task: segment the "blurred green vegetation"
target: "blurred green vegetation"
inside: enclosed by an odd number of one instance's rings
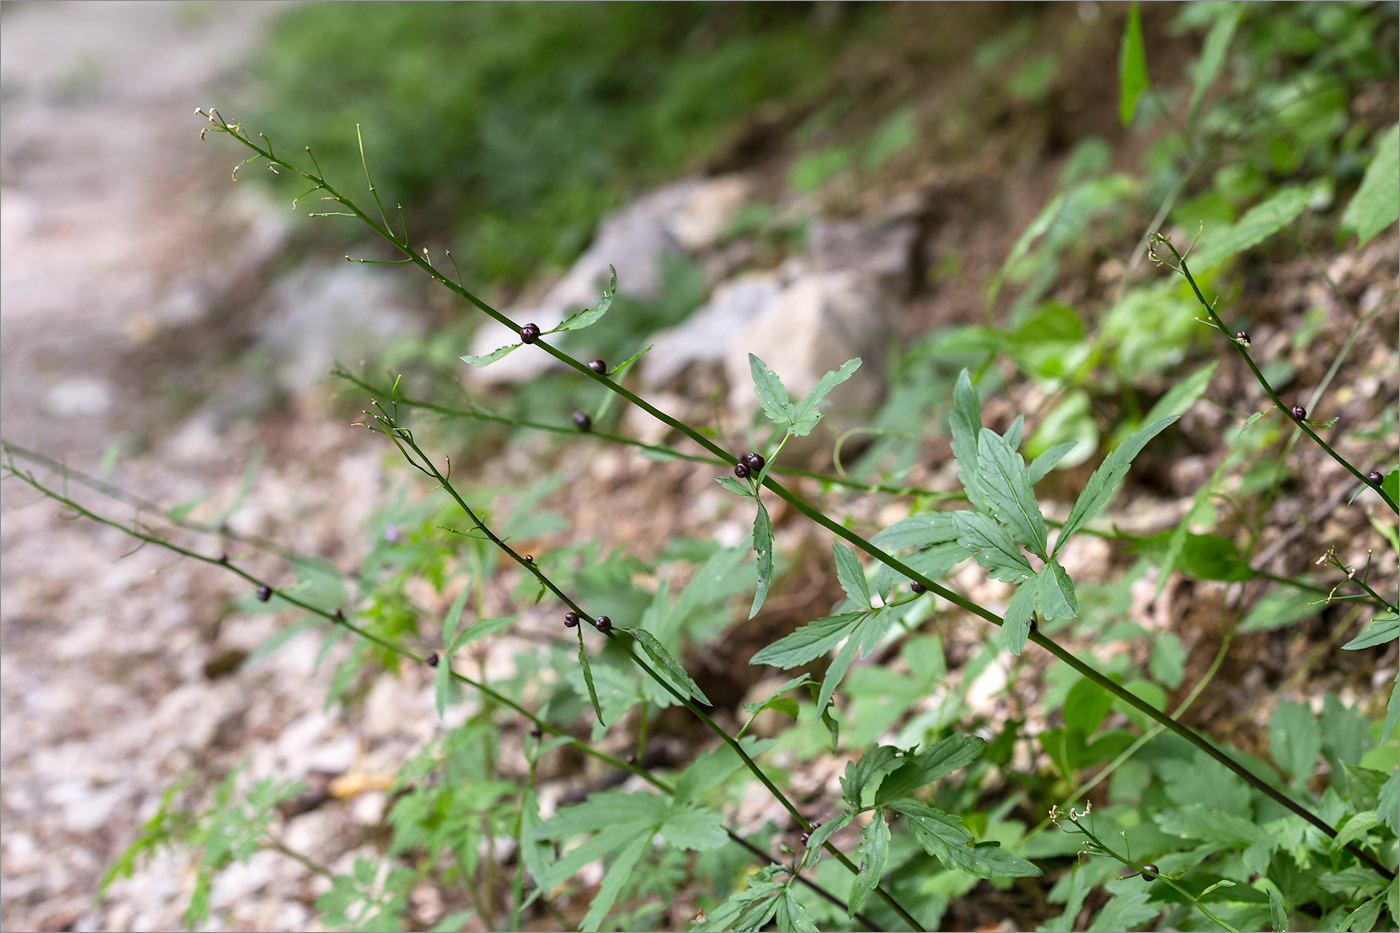
[[[635,191],[698,165],[722,147],[735,124],[764,104],[791,101],[818,89],[836,51],[868,22],[882,15],[879,7],[849,11],[838,29],[822,23],[813,4],[623,3],[553,4],[331,3],[298,5],[279,21],[258,67],[269,98],[257,125],[277,127],[279,140],[310,144],[331,180],[347,185],[362,175],[354,142],[355,124],[362,124],[368,159],[386,203],[404,202],[417,226],[455,234],[464,271],[474,279],[522,282],[540,265],[565,265],[585,247],[600,216]]]

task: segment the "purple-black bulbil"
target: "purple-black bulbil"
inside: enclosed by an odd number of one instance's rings
[[[598,631],[605,634],[611,630],[612,626],[612,622],[608,616],[602,615],[597,618],[594,624]]]
[[[567,611],[564,616],[564,622],[566,627],[570,628],[577,627],[579,620],[578,614],[572,611]]]
[[[572,414],[572,420],[577,429],[582,432],[587,432],[591,430],[592,424],[591,419],[587,414],[577,411]]]
[[[595,359],[587,363],[588,368],[599,374],[606,374],[607,370],[606,363],[600,359]]]
[[[1368,480],[1373,486],[1380,487],[1385,477],[1378,471],[1371,471],[1368,475]]]
[[[1235,334],[1236,341],[1245,348],[1249,348],[1252,346],[1248,331],[1241,330]]]
[[[747,465],[751,474],[757,474],[762,471],[766,463],[765,459],[760,455],[755,452],[750,452],[745,454],[739,459]]]
[[[425,659],[426,663],[431,667],[437,667],[440,660],[438,653],[434,651],[428,654]]]
[[[271,598],[272,592],[271,588],[265,584],[258,587],[256,592],[256,596],[259,601],[266,602]]]
[[[537,723],[532,725],[529,731],[531,737],[538,739],[542,737],[543,733],[542,727]]]
[[[526,323],[520,330],[520,338],[523,343],[528,344],[532,344],[536,342],[541,335],[541,330],[535,323]]]
[[[345,617],[343,610],[337,607],[332,613],[332,617],[337,621],[343,621]]]
[[[745,462],[741,461],[735,465],[734,470],[735,475],[741,479],[746,478],[750,475],[750,468]]]
[[[1307,415],[1307,411],[1303,406],[1295,405],[1290,410],[1291,416],[1296,420],[1301,421],[1305,419]]]
[[[527,554],[523,558],[526,563],[533,563],[534,560],[533,555]]]
[[[218,555],[218,562],[222,564],[227,564],[229,561],[229,555],[225,552]]]
[[[922,594],[926,592],[926,587],[917,582],[911,582],[910,587],[911,591],[916,594]]]

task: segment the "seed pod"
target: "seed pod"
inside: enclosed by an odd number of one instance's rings
[[[258,587],[256,592],[256,596],[259,601],[266,602],[271,598],[272,592],[271,588],[265,584]]]
[[[526,344],[532,344],[536,342],[541,335],[541,330],[535,323],[527,323],[521,328],[519,333],[521,341]]]
[[[570,628],[577,627],[579,620],[578,614],[572,611],[567,611],[564,616],[564,622],[566,627]]]
[[[437,667],[440,660],[438,653],[434,651],[429,653],[425,659],[427,664],[431,667]]]
[[[1380,487],[1385,477],[1378,471],[1371,471],[1368,475],[1368,480],[1373,486]]]
[[[583,412],[577,411],[572,414],[572,420],[578,430],[582,432],[590,432],[592,425],[591,418]]]
[[[594,624],[598,631],[605,634],[611,630],[612,626],[612,622],[608,616],[602,615],[597,618]]]
[[[748,465],[742,461],[740,461],[735,465],[734,470],[735,475],[741,479],[746,478],[750,475],[750,469]]]
[[[922,594],[926,592],[926,587],[917,582],[911,582],[910,587],[911,591],[916,594]]]
[[[1241,330],[1235,334],[1236,341],[1242,346],[1248,349],[1252,346],[1248,331]]]
[[[596,359],[587,363],[588,368],[599,374],[606,374],[607,370],[606,363],[600,359]]]
[[[1291,416],[1296,420],[1301,421],[1306,418],[1307,412],[1303,406],[1295,405],[1290,410]]]
[[[766,463],[765,459],[760,455],[755,452],[751,452],[744,455],[741,459],[748,467],[750,472],[754,474],[760,473],[763,469]]]

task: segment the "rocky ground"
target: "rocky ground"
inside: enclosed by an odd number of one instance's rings
[[[0,139],[0,412],[5,440],[65,461],[166,507],[208,496],[190,515],[352,568],[370,543],[372,514],[387,498],[417,487],[374,437],[352,427],[320,381],[334,359],[351,361],[398,335],[422,333],[435,319],[428,300],[405,275],[288,254],[300,219],[253,186],[228,182],[236,154],[224,139],[200,143],[194,106],[246,102],[248,58],[275,7],[256,4],[5,5],[0,80],[6,133]],[[319,636],[303,632],[271,657],[241,664],[286,618],[254,612],[239,580],[66,515],[12,480],[0,497],[0,770],[0,925],[7,929],[178,929],[193,879],[189,861],[163,854],[93,903],[99,878],[182,771],[211,781],[243,761],[251,774],[306,781],[322,801],[278,828],[288,846],[338,871],[372,848],[392,774],[440,725],[425,672],[384,679],[361,707],[324,709],[331,664],[316,665]],[[684,180],[643,196],[604,221],[589,251],[562,277],[520,297],[511,315],[546,326],[596,299],[600,275],[615,264],[626,295],[656,297],[667,258],[686,257],[702,268],[709,298],[682,326],[658,336],[637,380],[646,395],[672,414],[705,413],[718,389],[728,423],[741,424],[750,406],[747,353],[758,352],[798,391],[852,355],[867,361],[842,398],[858,409],[881,397],[885,346],[945,324],[980,319],[977,287],[920,285],[943,244],[960,244],[966,282],[983,282],[1042,203],[1058,166],[1028,162],[993,142],[994,153],[834,205],[779,202],[776,210],[813,213],[806,249],[769,264],[755,238],[722,238],[740,211],[772,187],[758,169]],[[649,554],[682,532],[736,542],[746,532],[704,467],[656,463],[614,448],[561,460],[553,443],[538,437],[472,469],[489,482],[507,482],[548,459],[563,470],[571,498],[569,542],[589,534]],[[210,929],[316,929],[312,904],[327,883],[299,864],[268,851],[218,878]],[[1192,453],[1120,511],[1123,527],[1147,533],[1172,525],[1215,462],[1222,415],[1206,413],[1183,422]],[[771,625],[794,625],[835,586],[805,525],[776,509],[779,547],[800,563],[769,604]],[[1338,376],[1340,410],[1373,417],[1373,400],[1396,397],[1394,317],[1382,317]],[[1137,600],[1148,627],[1179,625],[1193,660],[1210,658],[1223,587],[1183,586]],[[1359,511],[1332,517],[1331,463],[1314,450],[1302,452],[1312,485],[1276,508],[1311,502],[1309,517],[1353,564],[1380,540]],[[1348,314],[1302,262],[1281,272],[1255,343],[1287,352],[1289,323],[1316,305],[1340,322]],[[1323,257],[1334,277],[1365,314],[1395,295],[1394,230],[1359,255]],[[1300,659],[1262,642],[1232,656],[1234,682],[1277,690]],[[1315,559],[1275,521],[1263,548],[1271,571],[1296,575]],[[1257,734],[1258,714],[1234,692],[1207,695],[1201,714]],[[470,380],[473,391],[532,376],[543,355],[518,353]],[[726,650],[690,660],[711,679],[742,665],[756,645],[735,638]],[[1318,377],[1341,345],[1327,333],[1292,354],[1300,372]],[[955,488],[945,449],[931,449],[908,481],[934,488]],[[1089,538],[1065,558],[1090,579],[1111,572],[1106,545]],[[1320,683],[1352,700],[1366,673],[1323,666]],[[962,591],[993,604],[1006,594],[973,570],[956,581]],[[856,522],[885,523],[899,516],[861,500],[848,504]],[[131,519],[134,507],[83,493],[83,501],[118,519]],[[803,774],[795,782],[817,799],[833,774]],[[652,425],[628,416],[627,428],[649,441],[668,440]],[[206,554],[239,547],[213,535],[192,539]],[[520,634],[543,637],[552,623],[527,613]],[[273,557],[252,555],[246,565],[273,576],[282,571]],[[481,333],[474,354],[506,342],[499,328]],[[1226,388],[1253,403],[1249,383],[1230,371]],[[427,896],[414,909],[430,924],[443,910]],[[237,491],[250,459],[260,463],[247,496]],[[973,691],[992,713],[1000,682]],[[559,775],[553,798],[588,778]],[[757,824],[773,814],[755,805],[739,818]],[[952,632],[953,655],[980,637]],[[815,445],[793,454],[818,460],[828,452]],[[1095,287],[1123,272],[1104,264]],[[506,664],[512,643],[486,660]]]

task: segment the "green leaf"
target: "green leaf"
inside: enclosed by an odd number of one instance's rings
[[[629,879],[637,863],[650,847],[650,839],[644,835],[631,840],[616,857],[605,874],[588,912],[580,923],[580,929],[584,931],[597,931],[611,909],[623,887]]]
[[[1198,246],[1186,259],[1190,268],[1204,270],[1214,266],[1233,256],[1258,244],[1293,222],[1314,198],[1316,191],[1310,187],[1289,186],[1279,190],[1275,195],[1251,209],[1236,223],[1212,231],[1207,229]]]
[[[1032,243],[1050,229],[1059,218],[1066,204],[1066,194],[1062,192],[1057,194],[1041,211],[1016,241],[1000,269],[993,278],[988,290],[987,308],[993,307],[1006,276],[1028,252]],[[977,428],[981,427],[979,418]]]
[[[812,850],[817,850],[833,835],[849,824],[854,819],[854,813],[847,811],[843,811],[811,831],[808,835],[807,849]]]
[[[982,508],[983,500],[977,483],[978,471],[978,435],[982,428],[979,397],[971,384],[968,369],[962,369],[955,384],[953,406],[949,419],[949,429],[951,436],[951,445],[961,482],[974,506]]]
[[[876,647],[895,614],[884,609],[861,613],[861,619],[826,671],[816,703],[816,710],[819,715],[825,712],[833,692],[857,656],[866,657]]]
[[[1063,718],[1066,726],[1072,729],[1080,729],[1086,738],[1093,735],[1112,708],[1113,696],[1088,678],[1081,678],[1070,690],[1065,699],[1063,709]]]
[[[995,579],[1011,583],[1020,583],[1033,575],[1033,571],[1027,559],[1017,546],[1010,533],[990,517],[979,512],[964,510],[952,513],[959,533],[958,543],[973,552],[976,560]]]
[[[773,531],[768,512],[759,500],[753,528],[753,545],[758,557],[758,580],[757,587],[748,617],[753,618],[762,606],[772,582],[773,566]]]
[[[1222,14],[1217,17],[1205,40],[1200,57],[1192,68],[1193,87],[1188,110],[1193,123],[1204,94],[1217,78],[1236,29],[1244,11],[1241,7],[1231,4],[1222,8]]]
[[[1381,787],[1377,795],[1377,811],[1382,817],[1382,821],[1393,833],[1397,833],[1397,821],[1400,821],[1400,771],[1392,769],[1387,779]],[[1396,695],[1392,694],[1391,702],[1393,707]]]
[[[870,539],[872,544],[892,550],[907,548],[921,548],[957,540],[958,532],[952,512],[925,512],[908,516],[895,522],[878,533]]]
[[[652,349],[652,345],[647,345],[633,354],[611,369],[605,374],[614,379],[624,372],[647,352]]]
[[[1236,630],[1241,633],[1273,630],[1293,625],[1320,614],[1326,607],[1326,600],[1319,598],[1314,592],[1298,590],[1290,587],[1281,587],[1272,591],[1256,603],[1245,616]]]
[[[838,385],[847,381],[860,366],[862,362],[860,358],[854,358],[845,362],[839,370],[827,372],[797,406],[791,409],[790,417],[791,423],[790,432],[796,436],[807,436],[820,420],[822,416],[818,408],[819,403]]]
[[[1073,584],[1063,566],[1056,560],[1052,560],[1037,573],[1043,580],[1039,593],[1038,605],[1042,616],[1048,621],[1075,618],[1078,614],[1077,598]]]
[[[985,428],[980,431],[978,443],[978,482],[990,511],[1002,524],[1010,528],[1014,539],[1027,547],[1044,560],[1048,559],[1046,527],[1033,493],[1024,462],[1020,454],[994,431]]]
[[[887,808],[905,816],[917,840],[926,852],[936,857],[949,869],[961,871],[979,878],[1040,876],[1043,872],[1031,863],[999,847],[975,846],[973,836],[957,817],[912,799],[905,798],[891,801]]]
[[[756,653],[751,660],[751,664],[764,664],[786,669],[805,664],[827,653],[853,631],[867,613],[863,612],[852,612],[822,618],[806,625]]]
[[[1175,421],[1176,416],[1157,420],[1131,435],[1108,455],[1101,466],[1096,470],[1076,502],[1062,528],[1053,553],[1057,554],[1067,542],[1081,527],[1110,502],[1115,495],[1134,458],[1151,439]]]
[[[1253,571],[1240,555],[1232,541],[1219,535],[1200,535],[1188,532],[1180,538],[1180,546],[1174,568],[1194,579],[1239,582],[1253,578]],[[1134,540],[1128,547],[1129,553],[1144,557],[1161,566],[1178,535],[1177,529],[1149,537]]]
[[[1104,888],[1113,896],[1087,928],[1088,933],[1113,933],[1113,931],[1132,930],[1142,926],[1155,918],[1159,912],[1157,908],[1149,905],[1149,883],[1139,876],[1109,882]]]
[[[434,687],[435,705],[440,719],[444,718],[446,705],[453,697],[456,685],[451,676],[450,656],[439,657],[439,661],[434,671]]]
[[[1120,99],[1119,114],[1122,125],[1127,126],[1132,122],[1140,96],[1146,90],[1149,81],[1137,2],[1130,3],[1129,14],[1120,49],[1119,73],[1120,83]]]
[[[729,838],[725,830],[723,818],[719,813],[682,803],[672,805],[658,831],[669,846],[687,851],[704,851],[717,848],[728,843]]]
[[[578,330],[589,326],[595,323],[605,315],[610,308],[617,289],[617,278],[616,269],[610,265],[611,280],[599,303],[595,308],[582,310],[571,315],[555,328],[547,333]]]
[[[756,393],[765,414],[778,429],[784,431],[790,430],[793,418],[792,406],[786,390],[781,380],[763,361],[753,354],[749,354],[750,367]]]
[[[1269,732],[1271,754],[1275,762],[1300,786],[1305,785],[1312,775],[1322,750],[1322,743],[1310,708],[1300,703],[1286,701],[1279,704],[1271,718]]]
[[[840,780],[844,798],[854,810],[858,810],[870,806],[885,777],[905,765],[905,758],[898,747],[878,745],[867,750],[859,760],[847,763],[844,775]]]
[[[1179,809],[1160,812],[1154,818],[1160,829],[1167,834],[1218,844],[1225,847],[1242,848],[1267,837],[1265,831],[1253,821],[1201,804],[1195,804]]]
[[[461,361],[479,367],[485,367],[499,360],[524,344],[515,343],[497,349],[487,354],[477,356],[467,355],[460,357]]]
[[[509,626],[516,620],[517,616],[513,614],[505,616],[487,619],[480,619],[464,630],[458,632],[449,648],[453,654],[462,647],[486,637]]]
[[[587,654],[584,646],[582,634],[582,625],[578,629],[579,650],[578,654],[580,665],[587,688],[590,701],[594,709],[599,723],[605,725],[602,711]]]
[[[888,862],[891,833],[882,814],[877,811],[862,832],[862,840],[859,847],[859,870],[853,883],[848,902],[848,911],[852,916],[861,909],[869,895],[879,883],[885,871]]]
[[[1020,585],[1009,601],[1003,620],[1000,637],[1003,645],[1014,655],[1019,655],[1029,634],[1035,606],[1041,597],[1040,591],[1045,580],[1038,575]]]
[[[819,929],[812,917],[795,892],[792,884],[783,885],[777,901],[777,908],[773,919],[777,929],[797,933],[818,933]]]
[[[1288,929],[1288,913],[1279,895],[1271,885],[1265,889],[1269,900],[1271,926],[1274,933],[1285,933]]]
[[[788,890],[787,885],[770,880],[783,869],[778,865],[769,865],[747,878],[747,887],[734,893],[720,906],[706,913],[705,919],[699,924],[691,928],[692,932],[733,930],[754,931],[763,929],[778,910],[784,892]]]
[[[868,608],[871,603],[869,588],[864,572],[853,549],[836,540],[832,545],[838,580],[846,595],[860,606]]]
[[[1342,217],[1341,225],[1344,229],[1355,230],[1359,236],[1359,246],[1364,246],[1370,239],[1396,221],[1400,211],[1400,125],[1392,127],[1381,136],[1374,156],[1366,171],[1361,184]]]
[[[713,705],[697,684],[651,632],[640,628],[620,628],[619,630],[633,637],[647,655],[669,675],[676,686],[687,692],[691,697],[700,701],[707,705]]]
[[[727,490],[735,494],[745,497],[751,497],[755,494],[751,488],[733,476],[721,476],[716,478],[717,482]]]
[[[782,697],[788,691],[808,683],[811,679],[808,675],[804,674],[787,681],[774,690],[764,699],[760,701],[744,703],[742,708],[751,716],[769,708],[778,708],[773,704],[781,699],[791,699]],[[787,708],[783,707],[781,711],[795,719],[797,715],[797,711],[795,701],[791,713],[787,713]]]
[[[1162,632],[1153,641],[1148,663],[1150,672],[1154,679],[1169,689],[1175,689],[1179,687],[1184,677],[1187,653],[1179,637],[1170,632]]]
[[[1343,649],[1356,650],[1367,648],[1393,641],[1400,636],[1400,617],[1394,612],[1383,612],[1376,616],[1368,627],[1358,636],[1342,646]]]
[[[467,583],[455,598],[444,617],[442,639],[445,653],[443,660],[447,660],[451,655],[450,647],[453,643],[464,608],[471,591],[471,584]]]
[[[1076,447],[1077,442],[1069,441],[1055,446],[1036,457],[1026,470],[1026,476],[1032,487],[1042,479],[1072,450]]]
[[[1143,423],[1152,423],[1163,418],[1183,415],[1204,393],[1209,384],[1217,366],[1217,362],[1212,362],[1178,381],[1152,407],[1144,418]]]
[[[956,733],[946,737],[924,751],[903,758],[899,767],[888,775],[879,786],[875,799],[876,806],[883,806],[890,800],[910,794],[963,768],[982,755],[987,744],[982,738],[965,733]]]

